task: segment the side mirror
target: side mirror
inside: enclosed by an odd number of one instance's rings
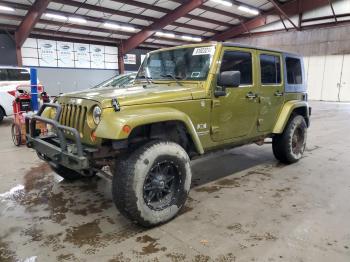
[[[227,87],[239,87],[240,83],[241,76],[241,72],[239,71],[226,71],[224,72],[223,72],[219,75],[217,84],[218,86]]]
[[[222,96],[226,96],[226,88],[229,87],[239,87],[240,83],[241,75],[240,71],[227,71],[220,73],[220,74],[218,78],[217,83],[218,88],[216,89],[214,94],[215,94],[216,97]]]

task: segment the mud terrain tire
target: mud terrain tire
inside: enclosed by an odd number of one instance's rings
[[[307,134],[307,125],[303,116],[299,115],[294,115],[289,121],[283,133],[279,135],[274,136],[272,144],[273,152],[276,159],[283,163],[287,164],[291,164],[296,162],[300,160],[305,150]]]
[[[185,150],[179,145],[173,142],[156,140],[148,142],[129,154],[123,156],[119,158],[111,169],[113,173],[112,190],[113,200],[116,206],[121,213],[132,221],[145,227],[152,227],[166,222],[174,218],[183,206],[187,198],[191,182],[191,175],[190,160]]]

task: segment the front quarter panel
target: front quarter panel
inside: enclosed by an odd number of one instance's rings
[[[129,108],[125,108],[121,111],[115,113],[114,109],[110,108],[104,110],[102,119],[96,130],[96,136],[100,138],[106,139],[119,140],[127,139],[129,134],[123,131],[123,126],[127,125],[131,127],[131,129],[144,125],[168,121],[181,121],[186,127],[189,134],[190,134],[198,152],[198,153],[203,154],[204,152],[203,148],[194,126],[190,118],[184,113],[178,110],[173,108],[163,107],[159,107],[155,108],[147,108],[141,109]]]

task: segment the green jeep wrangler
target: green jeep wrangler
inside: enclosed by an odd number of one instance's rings
[[[229,148],[252,143],[262,144],[266,138],[272,138],[272,149],[275,156],[279,161],[288,164],[296,162],[301,158],[305,149],[307,130],[310,123],[310,108],[307,102],[305,78],[302,58],[294,54],[229,43],[207,43],[157,50],[148,54],[139,70],[134,84],[122,89],[95,89],[61,95],[56,103],[43,105],[37,114],[26,119],[28,147],[35,149],[39,157],[50,164],[53,170],[65,179],[73,180],[97,174],[111,179],[113,200],[120,212],[133,221],[147,227],[154,226],[168,221],[174,217],[184,205],[191,185],[191,174],[190,159],[214,150]],[[50,132],[41,134],[36,128],[37,121],[46,123],[50,128]]]

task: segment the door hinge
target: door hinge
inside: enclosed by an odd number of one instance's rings
[[[211,132],[212,134],[216,134],[220,132],[220,130],[219,126],[212,126],[211,128]]]
[[[213,108],[218,107],[221,105],[220,101],[218,100],[213,100],[212,102],[212,106]]]

